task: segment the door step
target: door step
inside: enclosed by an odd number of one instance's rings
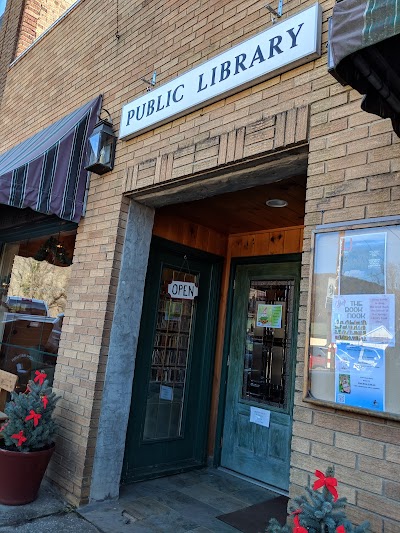
[[[224,467],[217,467],[218,470],[231,475],[235,477],[243,480],[268,490],[274,493],[278,494],[289,497],[289,492],[275,487],[254,479],[238,473],[232,470],[228,469]]]

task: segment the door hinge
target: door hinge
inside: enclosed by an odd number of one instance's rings
[[[230,362],[230,354],[228,354],[227,361],[227,363],[226,363],[229,368]]]
[[[223,436],[221,436],[220,441],[220,447],[222,450],[223,444]]]
[[[233,284],[233,290],[235,290],[236,286],[236,279],[234,279]]]

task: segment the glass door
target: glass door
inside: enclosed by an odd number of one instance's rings
[[[187,388],[187,378],[190,372],[193,349],[193,334],[196,317],[197,299],[173,299],[168,292],[168,287],[172,280],[185,283],[191,283],[197,287],[199,280],[199,275],[163,266],[157,312],[157,319],[151,359],[151,366],[146,406],[143,440],[147,442],[161,439],[182,437],[184,433],[184,416]]]
[[[289,478],[290,451],[296,344],[297,302],[299,271],[299,263],[272,263],[263,265],[241,265],[237,267],[232,319],[226,403],[221,462],[222,466],[282,490],[288,490]]]
[[[179,248],[176,252],[166,245],[161,246],[158,240],[152,247],[149,263],[136,361],[130,419],[127,436],[123,474],[124,483],[168,473],[206,464],[206,450],[212,364],[214,351],[219,269],[214,256],[199,254],[190,249]]]

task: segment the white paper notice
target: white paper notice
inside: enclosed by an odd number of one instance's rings
[[[160,399],[172,401],[173,399],[173,388],[167,386],[161,385],[160,388],[160,396],[159,394]]]
[[[268,427],[270,426],[270,411],[250,406],[250,422],[263,426]]]

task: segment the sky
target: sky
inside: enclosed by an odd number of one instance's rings
[[[0,16],[2,15],[5,9],[6,3],[7,0],[0,0]]]

